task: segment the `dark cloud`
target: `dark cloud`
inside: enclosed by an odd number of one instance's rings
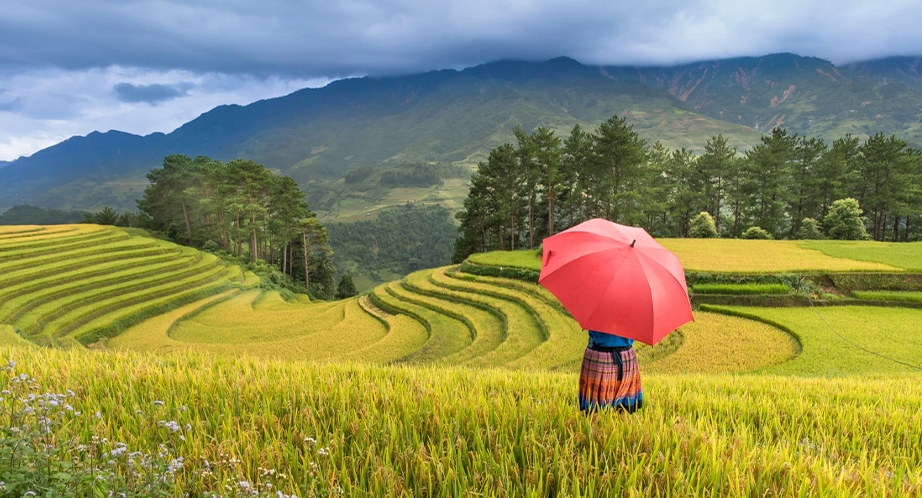
[[[136,85],[122,82],[112,86],[120,102],[135,103],[143,102],[153,104],[174,99],[186,95],[192,84],[182,83],[169,85],[163,84]]]
[[[870,2],[861,0],[652,0],[631,2],[604,0],[472,0],[445,2],[426,0],[262,0],[258,2],[247,0],[5,0],[0,13],[0,66],[26,68],[39,66],[78,70],[116,65],[164,70],[179,69],[191,71],[309,78],[367,74],[388,74],[449,67],[461,67],[504,58],[543,59],[566,54],[588,64],[662,64],[721,57],[788,51],[842,62],[885,55],[922,54],[922,7],[917,0]]]

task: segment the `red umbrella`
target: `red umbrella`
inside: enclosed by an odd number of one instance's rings
[[[604,332],[633,339],[653,345],[683,324],[693,320],[683,268],[677,257],[658,243],[642,228],[621,225],[602,219],[592,219],[545,239],[543,243],[543,258],[539,283],[553,293],[584,329]]]

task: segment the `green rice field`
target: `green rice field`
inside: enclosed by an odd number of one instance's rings
[[[724,239],[657,239],[663,246],[676,254],[687,271],[758,274],[763,273],[806,272],[883,272],[922,271],[922,243],[888,243],[869,241],[791,241]],[[469,259],[472,263],[540,270],[541,260],[535,250],[522,250],[474,254]]]
[[[34,378],[34,392],[68,392],[68,407],[84,415],[61,412],[56,439],[102,450],[118,443],[132,451],[183,457],[158,491],[165,496],[427,496],[748,496],[921,496],[922,486],[922,328],[921,289],[893,288],[873,275],[913,275],[922,257],[920,245],[810,241],[663,240],[689,270],[727,275],[729,280],[698,284],[692,292],[725,296],[729,304],[699,306],[692,321],[653,347],[637,344],[646,406],[633,416],[610,411],[586,416],[575,407],[576,382],[587,336],[550,293],[533,281],[467,272],[456,266],[422,270],[352,299],[317,303],[261,289],[259,278],[208,254],[148,237],[138,231],[88,225],[47,227],[0,227],[0,366],[0,389],[13,389],[20,375]],[[868,275],[861,290],[843,290],[834,306],[821,306],[820,293],[832,293],[830,278],[814,286],[818,305],[775,307],[734,304],[733,299],[797,293],[785,284],[759,282],[755,276],[798,273]],[[539,269],[535,250],[472,255],[472,267]],[[47,473],[65,496],[107,496],[104,485],[80,487],[74,471]],[[0,444],[0,490],[17,478],[8,472]],[[0,421],[18,406],[10,396],[0,396]]]

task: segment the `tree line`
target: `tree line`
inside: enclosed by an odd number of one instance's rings
[[[327,231],[304,201],[304,194],[291,177],[275,174],[252,160],[236,159],[225,163],[205,156],[170,155],[164,158],[161,168],[151,170],[146,176],[150,183],[137,203],[139,209],[137,225],[164,233],[173,240],[188,245],[227,253],[254,263],[263,262],[275,267],[293,279],[303,282],[304,288],[317,296],[330,297],[334,294],[332,257]]]
[[[685,148],[669,151],[659,141],[651,144],[640,138],[623,117],[613,116],[590,134],[576,125],[565,139],[544,126],[529,134],[519,127],[514,130],[515,142],[494,148],[472,177],[470,192],[457,216],[461,224],[454,257],[457,262],[473,252],[537,247],[543,238],[588,219],[601,217],[623,224],[640,226],[656,237],[689,237],[693,219],[705,211],[714,221],[715,235],[734,238],[746,233],[764,232],[770,238],[794,238],[819,226],[819,237],[836,200],[854,199],[862,212],[869,236],[875,240],[909,241],[922,239],[922,153],[895,136],[874,135],[863,142],[850,135],[830,143],[777,128],[742,155],[721,134],[708,139],[702,155],[695,155]]]

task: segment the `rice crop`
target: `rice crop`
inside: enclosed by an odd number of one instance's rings
[[[153,318],[127,329],[123,334],[108,341],[106,346],[118,350],[165,351],[177,352],[184,351],[297,361],[310,360],[329,360],[346,357],[361,361],[384,362],[394,361],[413,350],[403,347],[402,331],[391,333],[388,322],[377,319],[361,308],[356,299],[327,303],[286,302],[275,292],[246,291],[242,292],[231,291],[209,300],[192,304]],[[402,327],[405,321],[401,318],[395,322]]]
[[[216,257],[207,255],[192,268],[183,268],[166,272],[162,275],[136,280],[132,280],[76,296],[70,296],[42,306],[34,310],[35,315],[23,319],[24,325],[29,328],[30,333],[51,336],[62,336],[77,326],[82,325],[88,317],[93,317],[101,311],[127,306],[177,293],[215,281],[220,281],[220,277],[225,271],[225,267],[216,264]],[[67,301],[64,305],[59,301]]]
[[[390,284],[384,284],[384,292],[399,302],[399,310],[408,312],[422,321],[429,332],[429,338],[423,346],[416,351],[405,357],[405,361],[415,363],[439,362],[444,358],[458,353],[472,344],[475,334],[463,320],[448,315],[440,311],[438,305],[422,296],[414,294],[406,290],[398,281]],[[394,307],[393,300],[387,303]]]
[[[557,319],[567,323],[568,327],[578,329],[578,325],[555,297],[543,287],[533,283],[515,279],[482,276],[464,273],[452,268],[444,271],[445,274],[453,278],[466,281],[479,282],[524,293],[539,299],[556,309],[563,315]],[[654,346],[635,342],[634,347],[639,361],[642,365],[667,356],[680,347],[683,341],[683,333],[679,330],[669,335]],[[575,369],[582,358],[574,358],[570,366]],[[575,334],[583,339],[575,341],[585,340],[585,336],[581,334]]]
[[[25,226],[4,226],[0,233],[0,240],[9,239],[14,239],[27,240],[33,237],[41,236],[51,234],[76,231],[79,225]]]
[[[922,380],[920,376],[821,378],[766,376],[650,374],[643,376],[645,407],[631,417],[611,411],[585,416],[575,407],[576,374],[431,367],[389,367],[256,361],[244,358],[48,351],[6,348],[0,356],[17,364],[11,375],[27,375],[48,392],[74,391],[66,400],[80,415],[69,414],[68,433],[86,445],[94,435],[143,453],[155,453],[161,443],[183,459],[168,489],[174,496],[203,494],[213,479],[205,472],[231,472],[254,489],[272,479],[279,491],[305,496],[568,496],[591,497],[616,496],[919,496],[922,488]]]
[[[737,284],[715,283],[705,283],[703,284],[695,284],[691,289],[693,293],[700,294],[718,294],[741,295],[782,295],[790,293],[791,288],[784,284],[763,284],[753,283]]]
[[[709,374],[750,371],[791,360],[800,352],[800,346],[794,337],[771,325],[737,317],[705,312],[694,312],[695,321],[680,327],[683,339],[682,345],[669,355],[647,364],[642,364],[642,372]]]
[[[922,302],[922,292],[902,291],[853,291],[852,294],[857,298],[861,299],[885,301],[916,302]]]
[[[14,327],[27,337],[45,343],[74,344],[77,339],[87,341],[114,334],[144,319],[230,288],[228,277],[243,279],[239,268],[232,272],[214,256],[119,229],[92,225],[72,225],[40,230],[27,227],[5,232],[7,237],[0,239],[0,321]]]
[[[432,270],[425,270],[408,275],[404,282],[404,286],[408,291],[425,296],[434,309],[466,323],[469,329],[474,330],[474,337],[470,346],[452,356],[446,357],[442,360],[450,364],[462,364],[468,361],[478,361],[498,347],[508,335],[505,315],[489,305],[477,301],[476,295],[452,291],[438,287],[429,280]]]
[[[343,304],[338,302],[313,304],[287,303],[283,301],[271,307],[265,298],[255,306],[253,301],[265,294],[278,297],[278,293],[266,293],[256,290],[251,290],[226,301],[211,306],[197,314],[181,321],[170,332],[170,337],[181,342],[206,344],[210,343],[241,344],[252,342],[268,342],[313,334],[332,328],[344,320]]]
[[[123,333],[109,339],[106,343],[106,347],[117,351],[166,352],[186,350],[188,346],[168,336],[170,330],[178,321],[195,313],[213,303],[225,300],[239,294],[240,290],[234,289],[202,299],[151,318],[129,328]]]
[[[495,251],[471,254],[468,258],[470,262],[481,265],[518,268],[540,270],[541,264],[541,258],[539,253],[533,249],[525,249],[527,250],[507,251]]]
[[[703,309],[764,321],[794,332],[802,345],[802,352],[790,361],[758,369],[761,373],[836,376],[897,374],[921,371],[922,365],[922,310],[902,308],[864,306],[842,306],[795,308],[773,308],[701,305]],[[915,369],[902,363],[919,366]]]
[[[57,258],[49,258],[48,254],[40,254],[26,255],[4,262],[0,262],[0,270],[6,275],[33,269],[39,266],[53,272],[62,269],[74,269],[90,261],[108,260],[116,258],[129,257],[139,253],[170,252],[166,248],[158,246],[153,240],[140,238],[132,239],[123,239],[119,238],[110,242],[105,242],[95,245],[84,245],[77,249],[57,253]]]
[[[585,345],[585,335],[573,319],[548,303],[532,294],[486,283],[451,278],[447,276],[444,268],[432,273],[432,280],[434,284],[451,289],[471,291],[507,301],[525,312],[524,325],[519,325],[527,334],[528,339],[539,341],[526,353],[508,366],[524,368],[572,368],[581,360]],[[510,331],[514,327],[510,324]]]
[[[840,271],[898,271],[914,257],[918,267],[922,258],[922,242],[910,247],[899,246],[906,256],[871,259],[862,251],[850,252],[833,250],[838,247],[826,241],[798,241],[723,239],[673,239],[665,238],[656,240],[676,255],[686,270],[729,273],[762,273]],[[467,259],[472,263],[485,265],[540,270],[541,260],[533,250],[501,251],[473,254]],[[869,247],[860,244],[874,244],[869,242],[861,242],[855,247]]]
[[[399,363],[405,361],[406,357],[421,347],[429,339],[429,331],[419,322],[410,316],[400,314],[396,315],[388,315],[382,318],[387,330],[386,335],[378,341],[368,343],[364,346],[342,354],[337,357],[338,361],[361,363],[373,362],[378,363]]]
[[[832,257],[861,261],[884,264],[912,271],[922,271],[922,242],[895,243],[891,242],[860,241],[811,240],[798,242],[798,245],[806,249],[817,250]]]

